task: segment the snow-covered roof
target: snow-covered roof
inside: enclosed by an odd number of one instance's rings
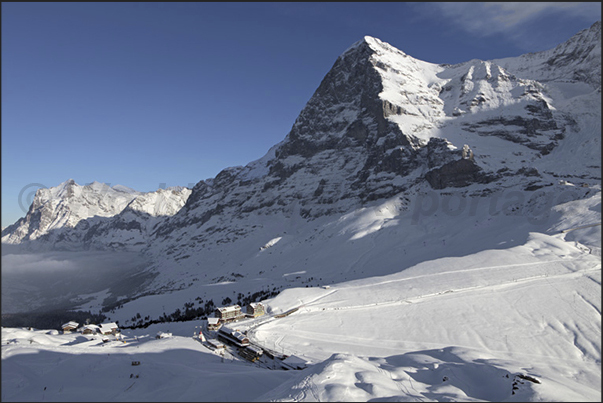
[[[255,308],[259,306],[263,306],[263,304],[259,302],[253,302],[249,303],[249,305],[250,306],[255,309]]]
[[[233,306],[222,307],[216,308],[221,312],[226,312],[239,310],[242,308],[238,305],[231,305]]]
[[[62,327],[63,329],[67,327],[71,327],[76,328],[79,326],[79,323],[72,321],[70,321],[62,325]]]
[[[219,318],[211,317],[209,317],[207,318],[208,324],[213,325],[218,324],[219,322]]]
[[[107,330],[117,329],[118,327],[119,326],[115,323],[113,322],[109,323],[104,323],[100,325],[100,329],[104,331]]]
[[[236,338],[240,341],[242,341],[247,338],[244,334],[239,331],[234,331],[233,333],[232,331],[232,336]]]

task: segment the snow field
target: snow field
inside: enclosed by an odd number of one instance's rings
[[[311,401],[335,399],[362,401],[374,399],[429,400],[440,401],[446,397],[467,401],[583,400],[596,401],[600,395],[600,305],[601,261],[592,255],[548,261],[500,265],[505,251],[485,251],[476,256],[438,260],[418,265],[415,270],[420,273],[429,265],[440,272],[422,276],[411,276],[415,267],[368,284],[358,281],[333,286],[331,292],[287,317],[268,322],[254,329],[253,339],[278,351],[284,350],[318,363],[302,381],[302,376],[264,397]],[[558,248],[559,239],[550,241],[538,233],[523,251],[507,254],[533,261],[534,257],[566,252],[573,247]],[[284,291],[271,304],[293,305],[304,299],[304,289]],[[515,396],[510,385],[516,373],[534,375],[542,384],[524,385]],[[427,354],[438,364],[433,368],[409,364],[410,357]],[[384,370],[374,363],[378,360],[407,362]],[[490,266],[460,270],[475,261]],[[340,376],[330,378],[334,367],[338,367]],[[454,289],[458,284],[467,285],[462,290]],[[366,366],[372,366],[367,377]],[[445,375],[449,383],[441,381]]]
[[[193,338],[176,336],[171,338],[156,340],[144,335],[135,340],[133,336],[126,336],[127,344],[115,340],[104,344],[98,336],[86,336],[79,334],[48,336],[45,331],[2,328],[2,401],[9,401],[145,401],[248,401],[277,386],[293,374],[283,371],[272,371],[268,377],[263,370],[241,361],[224,361]],[[140,361],[140,365],[134,367],[131,361]]]

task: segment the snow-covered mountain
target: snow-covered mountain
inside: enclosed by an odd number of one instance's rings
[[[378,39],[366,36],[340,55],[296,120],[289,134],[263,157],[244,166],[226,168],[214,178],[200,181],[190,192],[187,188],[143,194],[112,187],[103,192],[101,183],[81,188],[69,181],[55,188],[40,190],[25,218],[3,231],[2,242],[33,244],[33,249],[86,249],[144,251],[154,262],[158,272],[169,266],[171,272],[189,273],[202,267],[218,276],[223,267],[206,264],[217,259],[215,246],[247,251],[247,260],[268,240],[283,236],[287,228],[299,228],[301,222],[314,232],[319,217],[334,223],[344,215],[396,198],[396,211],[412,210],[426,191],[437,191],[440,196],[454,191],[480,201],[496,192],[520,191],[527,201],[539,188],[544,193],[563,180],[581,186],[571,197],[583,197],[589,187],[600,184],[601,139],[600,132],[600,22],[551,50],[512,58],[488,61],[474,60],[455,65],[439,65],[418,60]]]
[[[585,54],[582,70],[594,72],[569,78],[553,76],[545,82],[519,76],[522,58],[505,62],[509,70],[491,61],[474,60],[457,65],[437,65],[418,60],[375,38],[366,37],[353,45],[339,57],[295,122],[290,133],[262,158],[245,166],[225,169],[215,178],[197,183],[184,209],[157,226],[149,251],[156,261],[163,261],[173,267],[183,266],[183,273],[207,260],[210,247],[231,245],[238,249],[250,239],[273,239],[304,222],[311,228],[320,217],[331,223],[345,214],[399,196],[397,211],[408,210],[421,192],[428,190],[458,191],[466,195],[487,197],[496,191],[521,191],[527,201],[537,189],[546,190],[564,180],[587,186],[600,185],[600,87],[595,81],[596,66],[591,66],[600,50],[600,25],[596,24],[559,47],[563,52]],[[546,70],[532,64],[532,74],[546,75]],[[560,57],[561,51],[542,52],[547,58]],[[248,256],[252,256],[259,245],[249,245]]]
[[[53,246],[72,249],[90,248],[89,244],[81,235],[94,233],[106,229],[109,224],[115,232],[125,229],[134,229],[141,233],[139,237],[145,238],[147,234],[143,227],[163,216],[175,214],[185,203],[191,192],[188,188],[178,187],[158,190],[154,192],[142,193],[121,185],[110,186],[103,183],[96,182],[83,186],[78,185],[72,178],[55,187],[38,189],[26,216],[2,231],[2,242],[8,244],[27,243],[31,245],[40,245],[45,249]],[[122,225],[125,219],[129,224]],[[128,245],[133,249],[135,244]],[[114,248],[119,248],[116,242]],[[29,241],[39,241],[34,243]]]
[[[348,212],[374,201],[401,194],[426,180],[433,189],[463,188],[477,183],[481,192],[519,185],[533,189],[566,179],[594,185],[600,178],[600,23],[596,24],[552,50],[512,58],[489,61],[474,60],[456,65],[438,65],[417,60],[386,43],[368,36],[354,44],[339,57],[295,122],[289,134],[262,158],[245,166],[225,169],[212,179],[199,181],[182,210],[177,211],[186,195],[158,193],[158,199],[116,189],[100,192],[102,185],[94,183],[84,195],[69,181],[55,188],[40,191],[26,217],[3,232],[3,242],[17,243],[35,239],[58,228],[73,228],[41,241],[60,248],[68,238],[69,248],[137,249],[144,243],[152,245],[149,250],[171,251],[176,255],[190,255],[190,251],[177,254],[176,250],[195,249],[209,237],[208,227],[217,226],[239,236],[252,232],[236,220],[251,214],[270,214],[277,212],[306,219]],[[140,230],[140,215],[165,218],[153,220],[151,232]],[[113,217],[121,213],[113,224],[79,221],[92,217]],[[191,245],[178,241],[183,237],[195,240]],[[223,234],[222,241],[232,240],[233,236]]]
[[[208,400],[509,401],[601,401],[601,153],[600,22],[553,49],[514,58],[440,65],[420,61],[375,38],[366,36],[340,55],[296,120],[289,134],[263,157],[244,166],[226,168],[214,178],[200,181],[192,190],[178,189],[142,194],[128,191],[108,204],[121,206],[101,217],[99,198],[69,223],[61,217],[77,203],[58,190],[35,201],[26,217],[2,233],[4,242],[68,250],[140,251],[147,260],[142,271],[96,289],[71,283],[64,295],[78,309],[94,312],[110,306],[109,319],[123,326],[148,323],[199,307],[263,299],[268,315],[236,324],[258,345],[305,358],[311,364],[304,371],[272,371],[243,364],[233,356],[227,364],[189,337],[203,321],[155,323],[151,327],[123,330],[128,343],[104,343],[97,339],[18,329],[2,329],[3,399],[82,400],[91,392],[105,400],[190,400],[202,396]],[[79,254],[51,254],[53,267],[74,263]],[[11,255],[10,263],[30,269],[31,256]],[[17,283],[19,299],[36,290],[31,283]],[[158,330],[173,332],[173,340],[150,340]],[[39,351],[29,371],[23,370],[32,349]],[[134,380],[130,368],[131,359],[143,361]],[[243,388],[223,387],[238,381]],[[85,392],[77,385],[86,380]]]

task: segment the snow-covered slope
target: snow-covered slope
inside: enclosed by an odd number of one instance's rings
[[[253,330],[253,338],[261,344],[302,357],[317,364],[259,400],[330,401],[339,400],[362,401],[385,399],[396,401],[446,400],[475,401],[595,401],[600,399],[601,275],[600,257],[586,253],[560,235],[551,236],[532,233],[525,244],[504,250],[487,250],[461,257],[430,260],[393,275],[338,284],[326,290],[293,289],[284,291],[270,302],[271,309],[286,310],[304,303],[295,314],[259,326]],[[519,380],[519,374],[534,377],[539,383]]]
[[[157,226],[149,251],[160,267],[168,265],[173,270],[183,266],[182,273],[201,266],[210,271],[218,268],[206,262],[225,259],[215,254],[215,247],[240,249],[256,238],[268,240],[281,236],[287,228],[297,228],[302,224],[315,229],[315,220],[337,221],[339,217],[395,196],[401,197],[405,206],[420,203],[427,188],[437,191],[439,196],[455,191],[484,198],[498,191],[521,192],[521,200],[529,200],[539,188],[542,193],[562,180],[586,187],[600,184],[600,109],[601,101],[600,88],[580,76],[572,80],[557,81],[556,75],[544,82],[533,80],[534,71],[547,72],[534,67],[529,78],[515,75],[493,61],[474,60],[454,66],[432,64],[420,61],[375,38],[365,37],[345,51],[337,60],[295,122],[290,133],[261,159],[246,166],[225,169],[216,178],[199,182],[184,208]],[[601,48],[596,24],[588,32],[577,34],[582,40],[571,39],[561,49],[588,46],[594,52]]]
[[[261,277],[277,280],[299,276],[307,280],[316,273],[311,266],[319,261],[333,268],[346,265],[349,258],[328,251],[363,249],[347,271],[372,271],[374,275],[352,281],[330,283],[330,287],[293,287],[265,301],[269,315],[235,324],[260,346],[311,362],[303,371],[286,371],[258,368],[235,354],[222,360],[191,337],[205,321],[161,323],[146,328],[122,330],[126,343],[115,341],[103,343],[98,336],[48,334],[48,330],[2,329],[2,400],[82,401],[92,393],[97,400],[214,401],[601,401],[601,297],[600,226],[561,232],[600,217],[600,195],[559,204],[546,224],[552,231],[522,233],[531,226],[522,216],[486,215],[489,205],[479,206],[474,223],[465,216],[453,221],[431,216],[422,217],[420,227],[431,228],[430,243],[408,242],[411,235],[399,236],[412,218],[396,213],[391,203],[343,217],[338,224],[328,225],[312,241],[323,248],[315,260],[302,245],[293,246],[287,236],[263,250],[256,250],[258,260],[294,249],[298,251],[271,261],[283,263],[296,258],[306,270],[288,268]],[[258,277],[192,287],[161,296],[149,295],[126,304],[110,318],[126,324],[129,316],[167,310],[198,295],[216,300],[218,296],[234,296],[233,290],[243,290],[262,278]],[[384,253],[406,246],[405,261],[395,259],[401,255]],[[394,274],[379,275],[394,265],[407,268]],[[158,331],[173,333],[173,338],[153,340]],[[299,308],[289,316],[278,318],[273,315]],[[473,238],[464,237],[472,231],[478,232]]]
[[[601,48],[597,44],[601,39],[601,22],[597,21],[590,28],[582,30],[567,41],[548,51],[526,54],[516,58],[497,59],[493,61],[514,74],[528,79],[546,82],[550,81],[569,82],[585,82],[595,89],[601,86]]]

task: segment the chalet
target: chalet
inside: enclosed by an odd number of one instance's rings
[[[241,307],[238,305],[231,305],[233,306],[220,307],[215,310],[215,317],[219,318],[220,322],[225,323],[240,319],[245,316],[241,311]]]
[[[89,324],[82,327],[82,334],[95,334],[99,332],[99,326],[93,324]]]
[[[119,329],[116,323],[110,322],[112,323],[104,323],[100,325],[99,330],[101,334],[106,335],[113,334],[111,335],[116,335],[119,331]]]
[[[62,325],[63,334],[64,333],[69,333],[77,329],[79,325],[79,323],[72,321],[70,321]]]
[[[208,317],[207,320],[207,329],[210,330],[217,330],[223,325],[220,323],[220,319],[217,317]]]
[[[257,317],[261,316],[265,314],[265,309],[263,304],[259,302],[253,302],[248,304],[246,308],[247,314],[247,316],[253,317]]]

